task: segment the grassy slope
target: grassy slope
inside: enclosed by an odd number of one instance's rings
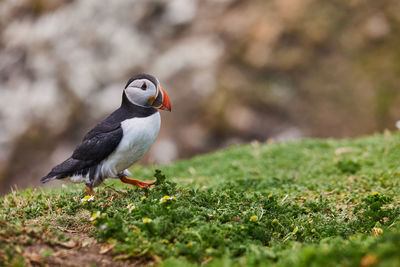
[[[99,200],[83,202],[83,186],[70,185],[66,188],[50,189],[37,189],[11,193],[0,200],[0,257],[7,262],[22,262],[23,246],[43,242],[53,246],[69,240],[61,229],[87,231],[99,241],[112,244],[116,259],[135,258],[145,258],[169,266],[207,263],[211,266],[220,266],[224,264],[293,266],[330,265],[368,266],[377,263],[383,266],[400,266],[399,182],[400,172],[400,134],[388,134],[349,140],[312,140],[275,144],[254,144],[237,147],[164,166],[158,166],[167,177],[167,181],[151,190],[134,190],[116,181],[106,181],[107,187],[96,188]],[[149,179],[153,176],[155,167],[144,168],[139,166],[132,169],[135,176]],[[100,215],[91,222],[90,215],[98,211]],[[174,196],[174,199],[159,201],[165,196]]]

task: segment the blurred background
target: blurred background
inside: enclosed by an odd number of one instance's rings
[[[396,0],[325,0],[116,0],[110,1],[86,0],[1,0],[0,5],[0,192],[5,193],[15,183],[20,187],[39,184],[39,179],[49,171],[51,167],[71,155],[73,149],[92,126],[119,106],[123,87],[132,74],[143,72],[155,74],[172,100],[173,113],[162,112],[162,127],[158,139],[142,163],[166,163],[225,147],[229,145],[256,140],[263,142],[268,139],[289,140],[307,137],[351,137],[379,132],[386,128],[392,129],[400,116],[400,1]]]

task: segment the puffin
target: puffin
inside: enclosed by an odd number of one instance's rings
[[[158,79],[148,74],[143,73],[132,76],[128,81],[123,91],[121,106],[87,133],[68,159],[57,165],[45,176],[40,179],[43,184],[56,179],[67,179],[75,183],[85,183],[88,194],[96,198],[92,189],[103,183],[106,178],[118,178],[124,183],[130,184],[142,188],[146,188],[152,185],[157,181],[143,181],[127,178],[133,175],[127,169],[133,164],[142,158],[154,142],[160,130],[161,119],[159,110],[171,111],[171,105],[169,97],[160,85]]]

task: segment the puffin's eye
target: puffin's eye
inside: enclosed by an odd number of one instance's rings
[[[147,88],[147,83],[146,85],[145,81],[141,87],[142,90],[146,90]]]

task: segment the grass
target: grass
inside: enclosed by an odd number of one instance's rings
[[[306,140],[294,142],[267,144],[256,143],[231,147],[225,150],[164,166],[135,167],[131,170],[135,176],[146,180],[156,176],[159,184],[151,190],[136,190],[110,178],[105,185],[96,189],[97,200],[82,201],[85,195],[82,185],[70,185],[58,188],[34,189],[13,192],[0,199],[0,258],[4,265],[24,265],[27,261],[23,250],[28,246],[42,242],[53,248],[41,251],[43,258],[50,257],[60,244],[65,244],[71,238],[64,233],[69,230],[85,233],[108,246],[114,260],[144,260],[148,264],[167,266],[185,266],[205,264],[215,266],[400,266],[400,133],[388,133],[351,140]]]

